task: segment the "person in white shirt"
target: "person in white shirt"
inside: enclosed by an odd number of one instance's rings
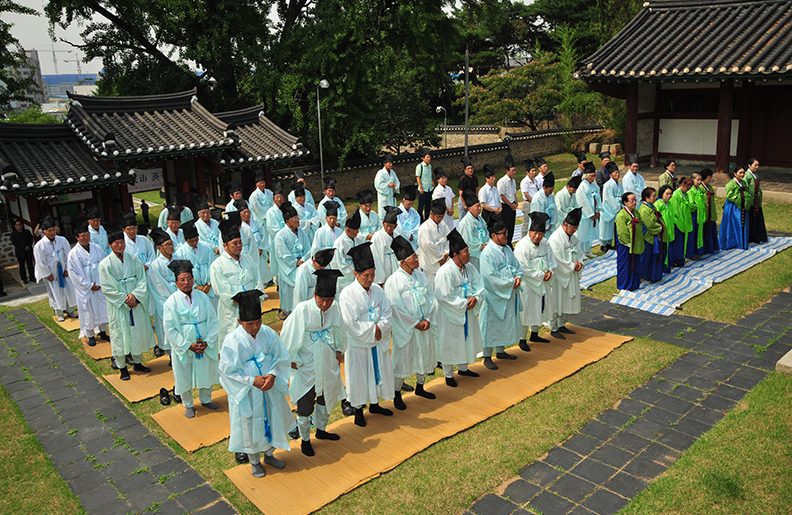
[[[442,222],[446,209],[446,202],[442,199],[435,199],[432,203],[429,218],[421,226],[418,232],[418,248],[417,253],[421,263],[421,270],[427,275],[430,285],[434,286],[434,278],[438,270],[448,259],[448,245],[447,236],[450,231],[447,225]]]
[[[374,185],[377,192],[378,206],[378,214],[381,219],[385,217],[385,207],[388,206],[396,207],[396,195],[399,191],[400,187],[400,182],[397,175],[393,169],[393,157],[389,154],[384,157],[383,168],[376,173]]]
[[[545,177],[549,172],[549,168],[546,161],[542,157],[537,157],[534,161],[537,170],[537,174],[534,179],[536,185],[538,190],[540,190],[543,188],[543,184]]]
[[[516,182],[514,178],[516,174],[516,168],[512,155],[506,157],[506,174],[498,180],[497,185],[498,191],[500,195],[502,211],[500,215],[507,228],[508,234],[508,238],[507,245],[511,248],[515,230],[517,205],[516,192]]]
[[[445,172],[441,167],[437,167],[433,173],[438,186],[434,190],[432,194],[432,200],[441,199],[445,200],[446,208],[443,220],[448,227],[449,231],[454,228],[454,220],[453,216],[454,212],[453,204],[454,194],[451,188],[447,185],[448,179]]]
[[[646,181],[638,172],[639,168],[638,159],[638,154],[628,154],[626,159],[630,162],[628,170],[622,180],[622,186],[625,193],[630,192],[634,194],[640,200],[643,191],[646,187]]]
[[[485,222],[488,221],[492,214],[500,214],[502,210],[501,207],[501,198],[496,186],[495,170],[489,165],[485,163],[484,168],[485,185],[479,190],[478,197],[480,201]]]
[[[555,196],[556,211],[555,215],[559,221],[560,220],[564,219],[569,212],[576,208],[580,207],[577,201],[576,193],[582,181],[582,175],[571,177],[567,183]]]
[[[526,175],[522,180],[520,184],[520,188],[524,199],[521,209],[524,217],[531,212],[531,203],[533,198],[538,192],[538,188],[535,179],[537,175],[537,171],[535,161],[528,159],[525,161]],[[527,233],[527,231],[523,230],[520,237],[524,237]]]
[[[576,158],[578,163],[578,167],[573,171],[571,177],[581,176],[585,173],[584,171],[585,165],[587,162],[587,157],[585,151],[578,151],[573,153]]]

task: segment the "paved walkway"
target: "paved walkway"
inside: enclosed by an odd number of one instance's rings
[[[615,408],[606,410],[566,441],[550,450],[547,455],[524,468],[516,478],[495,489],[503,494],[487,494],[476,501],[465,514],[486,515],[526,514],[532,509],[546,515],[607,515],[616,513],[676,461],[678,457],[717,422],[775,367],[775,362],[790,350],[792,339],[792,294],[780,293],[761,308],[730,325],[688,316],[660,316],[584,296],[584,310],[570,322],[596,329],[638,337],[642,336],[679,345],[690,350],[620,401]]]
[[[78,498],[86,512],[106,515],[140,513],[146,510],[163,514],[183,514],[192,512],[202,515],[222,515],[237,513],[205,479],[147,429],[115,395],[80,362],[56,336],[29,311],[19,309],[0,315],[0,380],[18,406],[60,475]]]

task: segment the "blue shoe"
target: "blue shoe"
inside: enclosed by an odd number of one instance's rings
[[[89,338],[87,342],[88,346],[93,347],[96,345],[96,340],[94,336],[93,336]]]

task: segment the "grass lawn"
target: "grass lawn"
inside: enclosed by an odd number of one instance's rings
[[[163,200],[160,196],[160,191],[159,189],[134,193],[133,196],[142,200],[145,200],[149,207],[149,218],[153,228],[156,224],[159,216],[163,208]],[[137,220],[139,224],[145,223],[140,212],[137,215]]]
[[[721,421],[689,449],[668,471],[634,499],[621,513],[625,515],[670,514],[710,515],[719,514],[787,514],[792,500],[792,448],[789,444],[792,439],[792,377],[772,373],[752,391]]]
[[[84,513],[78,499],[70,490],[63,479],[59,476],[33,431],[28,426],[19,409],[9,396],[5,388],[0,384],[0,490],[4,492],[0,513],[20,514],[65,513],[75,514]]]

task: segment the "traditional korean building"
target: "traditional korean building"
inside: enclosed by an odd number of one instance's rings
[[[626,153],[639,153],[641,163],[668,158],[715,162],[717,172],[727,171],[731,162],[745,163],[748,157],[756,157],[763,166],[792,167],[792,153],[788,150],[792,136],[792,2],[776,0],[648,0],[638,14],[618,34],[595,53],[578,63],[578,75],[595,91],[626,100]]]

